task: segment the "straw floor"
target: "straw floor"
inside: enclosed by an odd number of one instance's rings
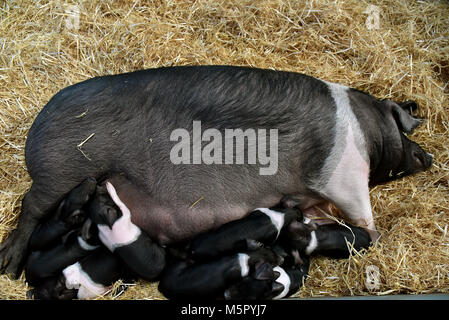
[[[348,260],[313,259],[309,278],[297,296],[330,296],[449,292],[449,86],[449,3],[444,1],[381,0],[375,1],[278,0],[258,1],[233,0],[199,1],[51,1],[0,1],[0,242],[15,228],[23,196],[31,184],[24,161],[24,146],[28,130],[39,111],[54,94],[68,85],[96,76],[162,66],[212,64],[242,65],[300,72],[367,91],[380,98],[389,98],[399,101],[412,99],[419,103],[418,115],[427,119],[410,137],[436,156],[430,171],[370,190],[375,221],[382,236],[378,244],[362,255],[356,253]],[[156,285],[140,281],[121,294],[117,291],[106,295],[105,299],[163,299]],[[24,299],[27,288],[23,276],[17,280],[0,275],[0,299]],[[370,291],[366,285],[366,268],[375,265],[379,271],[379,288]]]

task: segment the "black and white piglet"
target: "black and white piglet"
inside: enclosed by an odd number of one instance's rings
[[[34,299],[46,300],[53,299],[62,300],[95,298],[104,294],[112,288],[112,286],[117,280],[126,278],[129,274],[119,258],[104,247],[100,247],[79,261],[68,266],[63,269],[58,276],[47,278],[40,285],[29,292]]]
[[[263,246],[274,244],[282,233],[293,221],[302,220],[301,211],[297,208],[258,208],[245,217],[241,219],[227,223],[216,229],[199,235],[186,245],[188,253],[184,258],[187,260],[174,262],[163,274],[158,288],[166,297],[171,298],[195,297],[200,298],[242,298],[249,299],[253,297],[264,299],[284,297],[296,291],[302,282],[303,275],[308,271],[299,274],[292,268],[283,268],[278,266],[285,260],[274,251]],[[260,256],[261,252],[269,254],[271,258]],[[244,265],[248,259],[250,265]]]
[[[240,252],[216,258],[203,262],[194,262],[186,260],[181,260],[170,264],[162,274],[159,284],[159,290],[165,296],[170,299],[180,299],[184,298],[195,299],[208,299],[223,298],[223,292],[230,286],[246,277],[255,266],[259,263],[267,262],[271,265],[277,265],[281,263],[280,257],[273,251],[266,248],[260,248],[252,251]]]
[[[309,257],[304,257],[299,260],[295,257],[291,256],[287,256],[287,252],[282,248],[278,246],[276,252],[282,251],[281,255],[283,259],[282,265],[278,266],[274,266],[266,262],[258,263],[250,274],[239,282],[232,285],[224,291],[224,298],[227,300],[251,300],[280,299],[288,297],[297,292],[304,282],[308,273],[309,265]]]
[[[304,218],[304,222],[295,221],[290,224],[283,236],[281,241],[298,250],[302,256],[307,255],[321,255],[333,258],[345,258],[349,257],[352,248],[358,251],[364,248],[367,249],[371,243],[371,239],[369,233],[363,228],[352,225],[348,223],[344,224],[336,223],[321,225],[315,225],[310,219]]]
[[[87,217],[84,207],[95,192],[96,184],[96,180],[92,178],[87,178],[79,185],[69,192],[61,202],[54,215],[48,220],[37,226],[30,239],[30,247],[32,250],[27,260],[25,267],[25,274],[27,282],[33,286],[39,286],[45,279],[56,276],[63,268],[77,261],[96,248],[100,244],[97,234],[96,228]]]
[[[27,261],[25,271],[27,282],[35,288],[28,292],[28,297],[38,299],[69,299],[78,298],[82,299],[91,298],[105,293],[116,280],[126,277],[130,278],[130,274],[118,258],[102,245],[98,237],[98,228],[87,215],[92,214],[92,210],[101,210],[111,211],[118,210],[116,206],[99,205],[101,191],[94,194],[96,184],[96,180],[88,178],[84,182],[74,189],[63,199],[62,204],[53,218],[37,228],[32,237],[33,248],[40,249],[32,252]],[[86,204],[89,200],[93,203],[89,205],[90,212],[86,211]],[[86,219],[81,228],[76,228],[82,219]]]
[[[25,274],[27,282],[33,286],[39,286],[48,279],[59,275],[64,268],[78,261],[86,256],[99,247],[100,243],[97,237],[97,233],[95,225],[94,226],[88,218],[81,229],[74,230],[65,235],[62,243],[52,248],[45,250],[32,252],[28,258],[25,269]]]
[[[64,300],[76,298],[83,299],[92,298],[107,292],[115,281],[126,276],[127,272],[120,260],[107,249],[101,246],[97,236],[98,230],[89,218],[80,230],[70,231],[63,243],[45,251],[36,251],[31,254],[27,262],[26,271],[26,278],[29,284],[36,287],[27,293],[29,298],[40,299],[53,299]]]
[[[31,236],[29,243],[29,250],[34,251],[52,247],[61,242],[62,237],[70,231],[82,225],[86,218],[87,214],[84,208],[86,204],[90,199],[96,190],[97,181],[93,177],[89,177],[69,192],[60,203],[54,214],[48,219],[37,226]]]
[[[98,235],[102,243],[112,252],[118,255],[130,270],[140,277],[146,280],[153,280],[161,273],[165,266],[165,249],[158,244],[154,242],[137,226],[131,221],[131,212],[118,196],[114,187],[110,182],[106,182],[106,191],[102,187],[98,187],[98,191],[95,197],[89,204],[88,209],[91,218],[97,226],[98,230]]]
[[[239,250],[248,250],[249,241],[256,241],[268,245],[273,244],[278,238],[283,230],[296,220],[302,220],[302,216],[301,211],[297,208],[274,209],[272,208],[258,208],[245,217],[241,219],[229,222],[214,230],[200,234],[191,241],[190,246],[190,250],[192,257],[196,259],[216,257],[231,252]]]

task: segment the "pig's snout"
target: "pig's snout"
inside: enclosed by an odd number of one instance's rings
[[[430,153],[426,153],[426,165],[425,163],[426,168],[424,169],[427,169],[431,167],[433,163],[434,159],[434,155]]]

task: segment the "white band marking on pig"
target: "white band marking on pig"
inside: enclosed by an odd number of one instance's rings
[[[81,248],[87,251],[91,251],[99,247],[98,245],[91,245],[84,240],[81,236],[78,236],[78,242]]]
[[[342,157],[345,149],[347,146],[347,137],[350,127],[354,132],[354,142],[356,145],[356,150],[365,162],[369,163],[369,157],[367,153],[366,144],[364,136],[357,119],[351,107],[348,94],[348,87],[338,84],[324,81],[327,85],[336,108],[336,121],[334,131],[335,135],[331,151],[325,162],[319,178],[314,182],[316,191],[320,191],[328,181],[330,176],[334,172]]]
[[[373,218],[370,201],[368,184],[369,174],[369,157],[363,132],[361,129],[356,116],[352,110],[348,93],[348,87],[333,83],[326,82],[336,105],[336,118],[335,138],[333,147],[329,156],[326,160],[319,178],[314,183],[314,190],[325,199],[333,203],[352,223],[372,230],[376,230]]]
[[[249,262],[249,257],[248,255],[243,253],[239,253],[238,255],[238,259],[242,278],[247,276],[249,272],[249,267],[248,260]]]
[[[77,262],[67,267],[63,270],[63,274],[66,279],[66,289],[78,289],[77,295],[78,299],[84,299],[93,298],[101,295],[111,288],[110,287],[106,287],[100,284],[95,283],[90,277],[82,268],[79,262]]]
[[[290,278],[284,269],[278,266],[277,265],[274,269],[273,267],[273,271],[276,271],[280,273],[280,276],[274,281],[283,285],[284,288],[282,292],[273,298],[274,299],[280,299],[286,296],[288,293],[290,289],[291,282]]]
[[[266,208],[258,208],[255,210],[258,210],[262,212],[268,216],[273,224],[277,230],[277,234],[276,238],[278,237],[282,228],[284,224],[285,217],[283,213],[279,212]]]
[[[305,250],[305,252],[308,256],[309,255],[318,247],[318,242],[315,231],[312,231],[311,234],[311,239],[308,245]]]
[[[105,225],[98,225],[99,233],[99,237],[105,246],[109,248],[109,250],[114,251],[118,247],[128,245],[132,243],[137,240],[141,233],[141,229],[131,222],[131,214],[129,209],[121,200],[118,196],[115,189],[111,183],[107,181],[106,186],[107,190],[110,196],[114,202],[120,209],[123,215],[113,224],[112,229]]]
[[[327,82],[328,86],[337,108],[337,130],[346,131],[347,126],[351,127],[354,133],[354,141],[356,145],[356,148],[362,158],[367,162],[369,162],[369,156],[367,152],[366,143],[364,135],[361,129],[358,121],[356,116],[352,110],[348,94],[348,87],[340,84],[331,83]],[[337,139],[340,137],[336,137]]]

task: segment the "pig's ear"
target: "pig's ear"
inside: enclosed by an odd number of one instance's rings
[[[87,240],[89,240],[95,237],[97,232],[97,228],[90,218],[88,218],[84,223],[81,229],[81,235],[82,239]]]
[[[390,107],[391,105],[392,114],[400,130],[406,133],[410,133],[417,127],[422,123],[423,119],[415,118],[408,112],[403,108],[395,102],[389,101]]]
[[[273,271],[274,273],[274,278],[275,280],[279,278],[281,274],[280,273],[279,271]]]
[[[399,106],[406,111],[411,115],[412,113],[418,109],[418,105],[415,101],[409,100],[404,102],[398,103]]]

